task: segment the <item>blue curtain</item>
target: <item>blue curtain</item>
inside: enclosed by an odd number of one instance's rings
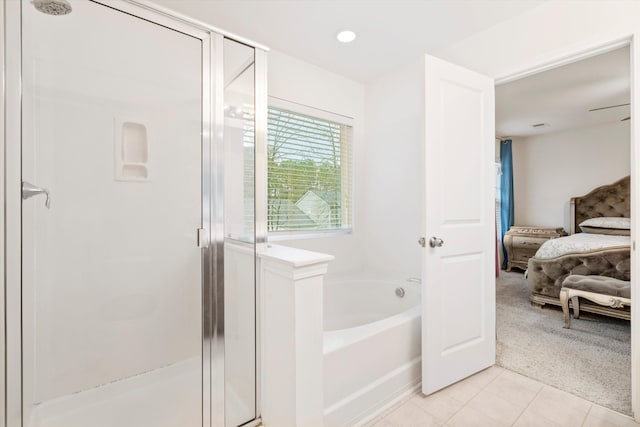
[[[504,242],[504,237],[506,233],[514,223],[513,176],[512,149],[512,141],[508,139],[500,141],[501,181],[501,192],[500,196],[501,206],[501,241]],[[506,270],[507,262],[507,253],[503,244],[503,259],[502,268]]]

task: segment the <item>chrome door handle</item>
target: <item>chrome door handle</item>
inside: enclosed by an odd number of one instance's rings
[[[429,240],[429,243],[430,247],[434,248],[438,247],[442,247],[444,243],[444,240],[440,238],[435,237],[431,237]]]
[[[25,200],[37,195],[42,194],[46,195],[45,205],[48,210],[50,207],[50,194],[47,189],[38,187],[28,182],[24,181],[22,183],[22,199]]]

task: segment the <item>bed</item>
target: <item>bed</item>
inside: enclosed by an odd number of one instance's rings
[[[527,279],[531,291],[530,302],[543,306],[547,304],[560,305],[559,297],[563,280],[570,275],[594,275],[607,276],[626,281],[630,280],[630,236],[618,236],[620,230],[613,230],[612,234],[607,224],[598,224],[606,221],[621,222],[630,217],[630,177],[628,176],[612,184],[598,187],[584,196],[572,198],[570,206],[570,235],[545,242],[528,262]],[[628,319],[630,314],[628,309],[617,309],[588,304],[581,304],[581,310]],[[590,223],[594,223],[599,227],[586,227]],[[580,228],[581,223],[586,232]]]

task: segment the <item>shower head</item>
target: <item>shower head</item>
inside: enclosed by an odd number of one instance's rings
[[[66,0],[33,0],[33,4],[36,9],[41,12],[46,14],[53,15],[64,15],[69,14],[72,10],[71,4]]]

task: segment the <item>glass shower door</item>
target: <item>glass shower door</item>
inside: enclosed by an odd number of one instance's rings
[[[224,254],[225,392],[225,427],[234,427],[244,424],[256,417],[256,354],[255,227],[255,116],[254,112],[255,98],[255,53],[253,48],[226,38],[223,44],[224,84],[224,135],[222,147],[224,154],[224,194],[229,196],[224,199]]]
[[[60,427],[194,427],[203,425],[202,390],[202,255],[197,238],[202,222],[202,40],[90,1],[71,1],[73,12],[60,17],[39,12],[28,2],[23,2],[23,116],[22,167],[25,192],[22,212],[23,256],[23,409],[25,426]]]

